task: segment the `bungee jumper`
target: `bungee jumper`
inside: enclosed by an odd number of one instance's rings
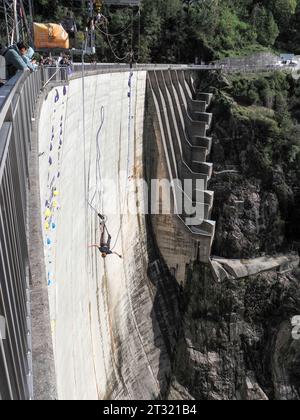
[[[112,251],[111,248],[111,240],[112,238],[106,227],[106,217],[102,215],[99,212],[98,216],[100,220],[100,245],[92,245],[88,247],[91,248],[97,248],[101,254],[102,258],[104,259],[109,255],[117,255],[122,260],[122,256],[116,252]],[[105,238],[106,234],[107,236],[107,241]]]

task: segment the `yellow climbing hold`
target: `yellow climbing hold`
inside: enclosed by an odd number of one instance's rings
[[[58,202],[54,200],[52,204],[53,209],[54,208],[57,208],[58,206]]]
[[[54,334],[56,330],[56,320],[51,320],[51,328],[52,334]]]
[[[51,217],[52,213],[50,209],[48,207],[45,212],[45,217],[47,218]]]
[[[50,228],[50,226],[48,222],[46,222],[45,225],[45,230],[47,230],[47,232]]]
[[[59,191],[55,190],[53,193],[54,197],[58,197],[59,195]]]

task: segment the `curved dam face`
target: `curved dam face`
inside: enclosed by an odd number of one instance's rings
[[[143,129],[146,83],[146,72],[104,74],[71,80],[68,86],[63,86],[52,89],[43,103],[39,125],[40,185],[43,229],[56,373],[59,399],[151,399],[159,396],[164,385],[164,378],[170,367],[168,355],[154,309],[155,290],[148,277],[149,261],[145,218],[136,207],[143,205],[144,195],[136,183],[137,175],[142,177],[143,141]],[[112,244],[116,243],[114,250],[123,256],[122,260],[115,255],[109,256],[104,262],[98,250],[88,246],[100,243],[99,222],[96,210],[107,216],[107,227],[112,237]]]
[[[180,285],[184,284],[188,266],[197,259],[208,264],[215,223],[210,221],[214,193],[207,191],[207,184],[211,175],[211,164],[206,162],[211,146],[211,139],[206,136],[212,116],[205,112],[211,98],[208,94],[194,101],[190,76],[178,71],[125,71],[70,78],[68,85],[54,86],[49,90],[41,108],[39,123],[39,160],[40,194],[45,261],[58,395],[59,399],[160,399],[167,393],[180,321]],[[100,244],[100,220],[98,212],[106,218],[106,236],[111,235],[112,254],[103,260],[96,246]],[[161,206],[165,197],[160,195],[160,182],[165,180],[170,184],[170,213],[161,215],[152,209],[153,203]],[[179,217],[175,212],[181,195],[184,199],[186,215],[193,214],[195,203],[203,210],[191,229],[183,215]],[[202,182],[188,194],[177,184],[190,180],[195,183],[199,178]]]

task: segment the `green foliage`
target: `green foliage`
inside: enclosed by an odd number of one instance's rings
[[[279,34],[279,29],[276,23],[271,11],[266,10],[266,8],[260,4],[257,4],[253,10],[252,17],[252,21],[256,30],[257,36],[257,41],[261,44],[268,47],[273,46]]]
[[[279,48],[283,50],[300,53],[300,0],[294,0],[142,0],[140,35],[138,17],[134,18],[133,43],[136,54],[141,62],[179,62],[191,63],[203,61],[209,61],[231,55],[239,56],[267,49],[274,49]],[[101,31],[97,31],[97,52],[100,60],[107,61],[116,60],[112,50],[119,56],[123,56],[127,54],[132,42],[132,35],[131,28],[124,32],[124,28],[130,26],[131,12],[129,8],[117,9],[105,7],[104,12],[109,19],[109,33],[122,33],[121,37],[111,37],[110,46],[107,37]],[[68,14],[75,16],[80,34],[80,44],[88,21],[87,9],[81,0],[36,0],[34,4],[35,8],[35,21],[59,21]],[[272,97],[266,90],[265,95],[267,103],[272,104]],[[252,101],[256,101],[255,95],[251,93]]]
[[[249,156],[256,164],[251,166],[251,175],[258,176],[266,180],[273,179],[271,175],[277,164],[281,166],[290,173],[299,174],[300,152],[300,81],[295,80],[287,74],[277,72],[273,74],[265,75],[232,76],[226,88],[221,90],[226,91],[229,114],[226,118],[226,124],[233,119],[235,123],[235,136],[237,128],[245,137],[245,145],[242,141],[243,148],[248,149]],[[224,94],[216,96],[217,108],[223,108]],[[283,189],[286,192],[284,184],[281,189],[277,187],[278,193],[283,201]],[[227,135],[231,128],[227,127]]]
[[[273,197],[266,208],[268,222],[273,212],[277,216],[266,229],[268,233],[266,241],[263,246],[269,248],[270,242],[269,232],[273,235],[275,247],[282,242],[285,234],[291,240],[299,240],[299,210],[300,196],[299,192],[300,162],[300,80],[295,80],[288,74],[281,72],[272,73],[231,75],[221,79],[221,75],[209,76],[204,80],[199,80],[199,88],[215,92],[211,110],[214,115],[212,133],[214,140],[214,146],[212,156],[216,170],[221,172],[225,168],[235,167],[239,172],[241,177],[234,180],[230,177],[228,183],[225,177],[220,181],[223,195],[224,185],[228,185],[228,195],[234,194],[238,197],[248,190],[249,185],[258,186],[257,192],[263,201],[268,194]],[[231,220],[225,216],[226,205],[217,217],[221,217],[226,239]],[[239,181],[244,183],[244,192],[240,191]],[[226,192],[220,201],[226,203]],[[219,190],[214,188],[216,192],[216,197],[220,196]],[[239,227],[242,232],[242,223]],[[276,206],[277,201],[280,211]],[[217,179],[212,181],[218,183]]]
[[[268,3],[271,10],[272,10],[276,20],[280,27],[285,28],[287,27],[296,11],[297,5],[297,0],[272,0]]]

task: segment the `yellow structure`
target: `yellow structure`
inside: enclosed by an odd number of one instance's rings
[[[34,23],[34,37],[35,49],[39,50],[40,49],[69,49],[69,35],[64,29],[62,25],[58,24],[49,23],[45,24],[39,23]]]

